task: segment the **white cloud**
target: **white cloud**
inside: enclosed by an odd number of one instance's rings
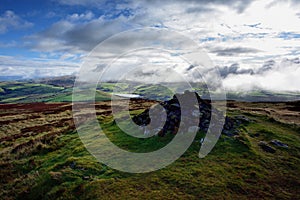
[[[1,34],[5,33],[11,29],[19,29],[31,27],[33,24],[27,21],[22,19],[12,11],[8,10],[7,9],[0,17],[0,34]]]
[[[15,41],[10,41],[12,42],[8,42],[4,43],[0,42],[0,48],[5,48],[16,47],[17,46],[17,42]]]
[[[224,80],[225,86],[229,89],[251,89],[255,87],[261,87],[274,90],[285,89],[298,90],[299,65],[292,63],[279,64],[283,58],[300,57],[300,24],[299,11],[300,5],[297,1],[251,0],[233,0],[225,1],[211,0],[207,1],[203,0],[163,1],[132,1],[120,3],[101,0],[57,0],[60,4],[72,6],[84,6],[89,10],[98,7],[103,15],[97,19],[95,10],[81,13],[74,13],[60,20],[44,30],[26,38],[25,45],[35,51],[57,55],[58,59],[71,61],[80,59],[98,44],[116,33],[130,29],[149,26],[164,27],[182,34],[192,39],[206,50],[215,65],[224,66],[230,66],[234,63],[238,63],[239,67],[234,74],[229,74]],[[121,47],[138,41],[133,37],[129,37],[112,44],[106,53],[101,54],[102,59],[107,59],[118,54]],[[248,74],[247,70],[257,72],[265,62],[270,59],[275,60],[278,64],[270,70],[263,73]],[[134,60],[120,60],[120,70],[114,70],[122,73],[122,67],[130,65]],[[0,32],[7,31],[7,27],[15,27],[0,24]],[[129,16],[121,12],[126,10],[130,10]],[[145,74],[152,74],[146,68]],[[160,61],[159,65],[164,66],[165,63]],[[231,67],[228,71],[236,69]],[[15,13],[10,13],[13,17]]]
[[[68,16],[67,19],[71,21],[87,20],[90,20],[94,18],[94,16],[93,12],[89,11],[80,14],[76,13],[73,14]]]
[[[264,89],[274,91],[295,91],[300,92],[300,64],[299,59],[295,59],[291,60],[286,59],[279,63],[272,62],[270,66],[266,70],[262,71],[258,70],[257,69],[258,73],[252,74],[229,74],[223,81],[224,87],[228,90],[240,91],[242,90],[247,91],[259,88],[260,89]]]
[[[0,55],[0,76],[20,76],[24,78],[28,78],[54,76],[60,76],[72,74],[79,70],[79,64],[72,62],[62,61],[55,59],[29,59],[21,58],[10,56],[4,56]]]
[[[62,20],[55,23],[45,30],[39,33],[30,36],[25,38],[27,47],[31,48],[36,51],[49,52],[55,52],[82,53],[86,53],[88,52],[99,43],[111,36],[115,34],[125,30],[132,26],[129,22],[131,18],[127,18],[122,15],[114,19],[106,19],[102,16],[98,18],[90,20],[79,20],[82,19],[93,18],[93,14],[91,12],[87,12],[84,14],[77,14],[69,16],[65,19]]]

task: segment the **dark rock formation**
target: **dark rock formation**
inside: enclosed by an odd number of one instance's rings
[[[260,147],[266,152],[271,153],[275,153],[276,151],[274,148],[267,144],[268,143],[264,141],[260,141],[259,144]]]
[[[288,148],[288,145],[278,140],[275,139],[270,142],[270,143],[274,145],[279,147]]]
[[[166,119],[160,119],[161,116],[157,116],[150,118],[149,108],[142,113],[133,117],[133,121],[140,126],[145,126],[149,124],[153,120],[166,120],[162,128],[158,133],[159,136],[163,136],[169,133],[172,134],[176,134],[179,128],[182,117],[187,117],[193,118],[190,116],[199,117],[199,121],[198,128],[205,132],[207,131],[211,121],[211,118],[215,117],[217,119],[222,113],[216,109],[212,109],[211,103],[210,101],[201,99],[199,95],[195,92],[185,91],[184,94],[178,94],[174,95],[172,99],[160,103],[159,105],[165,109],[166,113]],[[239,116],[232,118],[226,116],[223,130],[223,134],[230,136],[234,136],[237,132],[236,127],[245,122],[249,122],[250,120],[244,116]],[[188,109],[181,109],[180,101],[184,103]],[[187,126],[186,130],[188,130],[195,127],[191,121],[191,126],[184,124]],[[198,105],[193,105],[194,101],[190,100],[196,97]],[[215,123],[219,123],[218,120],[214,120]],[[214,124],[211,125],[214,126]]]

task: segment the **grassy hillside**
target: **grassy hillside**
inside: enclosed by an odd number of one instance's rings
[[[50,85],[42,84],[29,83],[13,82],[1,82],[0,85],[1,90],[0,102],[2,103],[19,102],[38,102],[50,97],[55,96],[55,94],[62,92],[65,89],[62,87],[58,87]]]
[[[24,82],[0,82],[0,103],[21,103],[44,102],[72,102],[72,97],[74,77],[58,77],[55,78]],[[168,88],[163,85],[165,84],[147,84],[132,82],[116,83],[108,82],[106,83],[102,83],[97,86],[96,101],[109,100],[112,93],[126,93],[139,95],[146,99],[159,100],[166,100],[171,98],[176,90],[183,92],[185,89],[183,83],[176,83],[168,84]],[[300,100],[300,96],[299,92],[275,92],[259,90],[242,92],[227,91],[227,99],[231,100],[248,101],[252,102],[255,101],[291,101]],[[203,98],[210,99],[209,93],[204,83],[192,83],[191,86]],[[78,94],[77,100],[82,100],[87,98],[86,95]]]
[[[0,105],[1,121],[0,138],[1,162],[0,160],[1,199],[134,199],[263,199],[299,199],[300,181],[300,140],[299,129],[293,126],[277,122],[267,116],[244,112],[242,113],[237,109],[230,110],[229,115],[243,115],[250,119],[250,123],[243,124],[238,130],[238,134],[232,137],[222,135],[212,152],[206,157],[202,159],[198,158],[198,153],[200,146],[199,140],[203,133],[199,133],[192,145],[182,157],[168,167],[154,172],[143,174],[130,174],[117,171],[98,162],[85,149],[74,128],[69,104],[27,104],[23,105]],[[154,137],[147,139],[139,139],[126,136],[112,121],[108,104],[103,102],[96,105],[99,120],[111,141],[123,148],[136,152],[149,151],[159,148],[168,143],[171,137]],[[143,107],[152,105],[150,103],[139,101],[131,104],[134,114],[141,112]],[[267,152],[259,145],[261,141],[268,143],[276,151],[272,153]],[[288,145],[288,148],[279,147],[270,143],[274,138]]]
[[[252,102],[263,101],[275,102],[286,101],[291,101],[300,100],[300,93],[298,92],[277,92],[273,91],[257,90],[252,90],[254,91],[240,92],[228,91],[227,94],[227,99],[231,100],[244,101]]]
[[[72,87],[56,86],[48,84],[37,83],[17,82],[0,82],[0,103],[22,103],[45,102],[72,102],[72,96],[73,91]],[[97,101],[109,100],[111,96],[107,93],[102,91],[97,91],[95,99]],[[84,100],[88,98],[84,93],[77,95],[77,101]]]

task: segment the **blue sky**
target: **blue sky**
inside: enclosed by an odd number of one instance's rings
[[[191,0],[173,1],[169,0],[163,1],[135,1],[131,0],[121,1],[89,0],[48,0],[42,1],[34,0],[20,1],[2,0],[0,4],[0,76],[20,76],[24,78],[31,78],[43,76],[55,76],[75,74],[78,70],[85,56],[99,43],[117,33],[135,28],[151,27],[166,28],[177,31],[198,42],[201,47],[206,51],[214,63],[222,72],[224,80],[224,85],[230,89],[250,89],[256,87],[260,87],[268,89],[280,89],[299,90],[300,84],[299,80],[300,72],[299,62],[300,48],[300,3],[296,0],[283,1],[279,0],[230,0],[226,1],[218,0]]]

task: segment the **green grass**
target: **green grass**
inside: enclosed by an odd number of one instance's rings
[[[29,83],[17,82],[9,82],[5,83],[1,83],[0,93],[2,93],[0,97],[0,103],[22,103],[43,102],[72,102],[73,91],[72,88],[67,88],[55,86],[44,84]],[[107,92],[97,91],[95,101],[110,100],[110,96]],[[92,99],[84,94],[77,94],[75,101],[90,100]]]
[[[52,98],[49,98],[44,101],[49,102],[72,102],[73,100],[76,101],[84,101],[93,100],[93,98],[89,97],[85,94],[84,93],[75,95],[75,99],[73,99],[73,93],[71,92],[67,92],[59,94]],[[95,96],[94,100],[97,101],[101,101],[110,100],[111,98],[109,94],[104,92],[98,91],[97,90]]]
[[[21,103],[44,102],[72,102],[72,89],[69,85],[65,87],[39,83],[21,82],[0,82],[0,103]],[[132,93],[140,95],[148,99],[161,100],[165,100],[169,99],[173,96],[175,91],[183,92],[185,90],[184,85],[186,84],[178,83],[171,83],[164,87],[163,84],[147,84],[131,82],[121,83],[111,83],[102,83],[97,86],[97,91],[102,92],[102,93],[96,95],[96,101],[108,100],[108,96],[113,92],[122,93]],[[244,101],[283,101],[300,99],[300,94],[296,92],[275,92],[256,90],[258,91],[241,92],[227,91],[227,98]],[[192,83],[191,86],[196,91],[204,98],[210,98],[209,93],[204,83]],[[78,100],[86,99],[85,95],[78,95]]]
[[[1,85],[2,91],[3,89],[2,94],[0,97],[0,102],[3,103],[23,103],[38,102],[42,101],[47,98],[47,97],[52,96],[63,91],[65,89],[62,87],[58,87],[44,84],[40,84],[12,82],[8,82],[6,83],[2,83]]]
[[[4,93],[5,92],[3,88],[0,87],[0,93]]]
[[[35,145],[24,154],[11,154],[11,166],[15,177],[20,177],[20,181],[16,181],[2,188],[2,195],[11,195],[15,198],[22,199],[139,199],[257,199],[265,198],[290,199],[299,199],[300,179],[300,141],[299,132],[289,126],[274,122],[262,116],[248,115],[254,121],[239,128],[239,137],[232,137],[222,136],[213,150],[208,156],[202,159],[198,158],[198,154],[200,146],[198,141],[204,134],[199,132],[196,139],[186,153],[171,165],[158,171],[142,174],[131,174],[118,171],[100,163],[86,151],[78,136],[75,132],[67,132],[42,145]],[[102,127],[112,142],[124,149],[136,152],[147,152],[160,148],[168,143],[173,137],[154,137],[147,139],[138,139],[126,135],[113,123],[111,117],[100,117]],[[262,140],[267,142],[273,139],[278,139],[289,145],[288,149],[276,147],[276,153],[272,154],[265,152],[258,146],[258,142]],[[229,115],[241,114],[238,111]],[[1,170],[9,167],[1,166]],[[255,132],[260,134],[255,136]]]

